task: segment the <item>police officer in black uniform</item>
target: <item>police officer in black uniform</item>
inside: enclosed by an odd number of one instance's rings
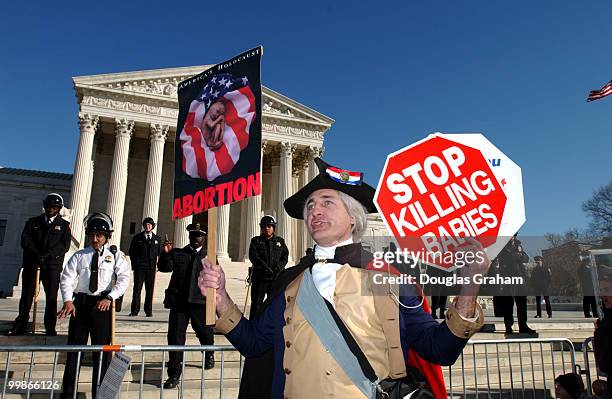
[[[89,246],[76,252],[67,262],[61,276],[61,290],[64,303],[62,310],[56,315],[60,318],[70,317],[67,345],[86,345],[90,336],[92,345],[107,345],[111,343],[112,303],[125,293],[130,279],[130,267],[126,256],[113,245],[107,244],[113,231],[112,219],[106,213],[93,213],[86,218],[85,232],[88,237]],[[78,356],[76,352],[68,352],[63,380],[62,398],[72,398],[76,387],[77,366]],[[99,352],[93,352],[92,398],[96,397],[98,379],[101,383],[111,359],[108,352],[104,354],[99,375],[100,356]]]
[[[536,334],[536,330],[530,328],[527,324],[527,307],[526,284],[511,287],[512,292],[507,291],[505,296],[502,297],[502,309],[506,330],[506,334],[514,334],[512,327],[514,322],[514,304],[516,304],[519,329],[519,333],[532,334]],[[528,255],[523,251],[521,243],[515,234],[503,249],[498,256],[500,268],[500,274],[506,277],[522,277],[524,282],[527,283],[527,275],[524,263],[529,261]]]
[[[133,237],[129,250],[130,260],[133,272],[133,293],[130,316],[137,316],[140,310],[141,296],[143,283],[146,289],[144,308],[147,317],[152,317],[152,308],[156,269],[158,258],[161,253],[163,248],[161,238],[152,231],[155,226],[154,220],[150,217],[146,217],[142,222],[144,230]]]
[[[261,234],[251,239],[249,250],[249,257],[252,267],[249,271],[252,285],[251,290],[251,306],[249,316],[250,320],[257,315],[257,312],[264,300],[265,294],[269,295],[274,281],[282,270],[283,271],[288,261],[288,249],[285,244],[284,239],[274,234],[277,223],[274,217],[270,215],[265,215],[260,221]]]
[[[36,288],[36,269],[40,268],[40,280],[45,290],[46,302],[44,318],[45,331],[48,336],[57,336],[56,329],[57,297],[61,272],[65,254],[69,250],[71,239],[71,233],[69,223],[60,216],[59,212],[63,206],[63,199],[58,193],[51,193],[43,200],[44,213],[27,221],[21,236],[21,243],[23,250],[22,290],[19,305],[19,314],[15,321],[13,328],[9,331],[7,335],[22,335],[26,332],[31,308]]]
[[[164,241],[163,251],[160,257],[158,266],[159,272],[173,272],[169,284],[165,292],[164,306],[169,310],[168,345],[184,345],[186,341],[186,335],[187,327],[190,322],[193,329],[202,345],[214,345],[214,337],[212,327],[205,324],[205,299],[197,285],[198,275],[202,268],[202,260],[206,255],[206,234],[199,223],[192,223],[187,228],[189,235],[189,244],[183,248],[173,248],[171,242]],[[168,378],[164,384],[164,388],[169,389],[175,388],[179,383],[182,370],[183,352],[170,351],[169,355],[168,368]],[[205,354],[205,369],[210,369],[214,367],[214,352],[208,350]]]

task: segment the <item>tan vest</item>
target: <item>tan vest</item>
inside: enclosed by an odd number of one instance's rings
[[[371,271],[343,265],[337,272],[334,299],[335,309],[359,345],[371,364],[377,376],[382,379],[389,377],[397,378],[406,375],[405,363],[401,348],[399,328],[399,312],[397,303],[388,295],[381,293],[373,294],[371,280],[368,276]],[[283,330],[285,340],[284,371],[286,375],[285,398],[365,398],[363,394],[352,382],[321,343],[319,339],[303,316],[295,301],[303,277],[303,273],[287,287],[285,294],[286,306],[284,315],[286,324]]]

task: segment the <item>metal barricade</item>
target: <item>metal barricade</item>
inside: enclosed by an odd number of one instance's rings
[[[44,345],[30,346],[0,346],[0,367],[4,366],[0,376],[2,383],[2,399],[12,397],[17,394],[28,399],[35,394],[49,395],[50,399],[61,390],[66,354],[70,352],[77,352],[77,381],[70,397],[77,398],[77,391],[91,394],[94,366],[100,371],[102,366],[102,353],[107,352],[121,352],[131,358],[130,368],[121,385],[119,398],[182,398],[236,398],[239,386],[243,363],[243,358],[232,345],[183,346],[138,345],[92,346],[50,346]],[[164,389],[163,385],[166,378],[166,363],[170,352],[183,351],[182,371],[178,387],[172,390]],[[213,369],[205,370],[205,351],[215,351],[216,364]],[[90,363],[87,354],[100,353],[100,361],[96,364]],[[98,379],[97,386],[102,382]]]
[[[594,352],[593,343],[593,337],[589,337],[582,343],[582,347],[583,359],[584,365],[580,373],[585,376],[585,380],[589,394],[592,394],[592,383],[596,380],[601,379],[601,377],[608,378],[607,374],[601,371],[597,365]]]
[[[550,392],[554,392],[554,379],[558,374],[576,371],[575,349],[571,341],[563,338],[552,338],[550,339],[514,339],[492,340],[470,340],[454,365],[443,369],[448,394],[449,398],[519,398],[524,399],[551,398]]]

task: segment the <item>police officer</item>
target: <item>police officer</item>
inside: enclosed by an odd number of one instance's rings
[[[552,318],[552,311],[549,293],[549,289],[552,273],[549,267],[543,265],[543,257],[538,255],[533,258],[536,263],[531,275],[536,293],[536,318],[542,318],[541,300],[543,295],[545,303],[548,318]]]
[[[281,271],[283,271],[288,261],[288,249],[285,244],[284,239],[274,234],[277,223],[274,217],[270,215],[264,215],[260,221],[260,235],[252,238],[250,243],[249,252],[249,257],[252,267],[249,272],[252,284],[251,293],[251,306],[249,316],[250,320],[257,315],[257,312],[264,300],[265,294],[269,295],[273,282]]]
[[[154,220],[150,217],[146,217],[143,221],[142,225],[144,230],[134,236],[131,242],[129,253],[134,278],[133,289],[133,293],[130,316],[137,316],[140,310],[141,292],[144,283],[146,293],[144,307],[145,313],[147,317],[152,317],[152,308],[156,269],[158,258],[162,250],[162,243],[161,238],[152,231],[155,226]]]
[[[36,289],[36,269],[40,267],[40,280],[45,290],[46,302],[44,320],[45,329],[48,336],[57,336],[56,329],[57,296],[64,257],[70,246],[71,234],[69,223],[60,216],[59,212],[63,206],[63,200],[60,194],[50,192],[43,201],[44,213],[27,221],[22,233],[21,242],[23,254],[22,291],[19,306],[19,314],[15,321],[13,328],[9,331],[7,335],[23,335],[26,331],[33,299]]]
[[[202,345],[214,345],[214,337],[212,327],[205,325],[205,299],[197,285],[197,278],[202,267],[202,260],[206,255],[205,238],[206,234],[199,223],[192,223],[187,228],[189,235],[189,244],[183,248],[173,248],[171,241],[165,241],[159,261],[158,268],[160,272],[172,272],[169,285],[165,292],[164,306],[169,310],[168,345],[184,345],[186,341],[186,335],[187,327],[190,322],[193,329]],[[179,383],[182,370],[183,352],[171,351],[169,355],[168,370],[168,378],[164,384],[164,388],[169,389],[175,388]],[[214,367],[214,352],[208,350],[205,354],[205,369],[210,369]]]
[[[514,322],[514,305],[516,304],[519,329],[519,333],[532,334],[536,334],[536,330],[530,328],[527,324],[527,307],[526,286],[523,284],[512,287],[512,292],[507,292],[507,296],[503,296],[503,314],[506,330],[506,334],[514,334],[512,327]],[[500,267],[500,274],[506,277],[522,277],[523,282],[527,282],[527,275],[524,263],[529,261],[528,255],[523,251],[521,243],[515,234],[503,249],[498,256]]]
[[[116,246],[107,244],[113,231],[112,219],[106,213],[93,213],[86,218],[85,231],[89,241],[89,246],[76,252],[68,261],[61,275],[61,289],[64,305],[58,315],[60,319],[70,316],[68,336],[68,345],[86,345],[90,336],[92,345],[107,345],[111,343],[111,303],[125,293],[130,279],[130,268],[126,257]],[[77,352],[68,352],[64,374],[62,397],[71,398],[76,388],[77,362]],[[98,376],[100,354],[94,351],[93,359],[92,397],[96,397],[98,377],[101,382],[111,359],[109,354],[105,353],[102,360],[101,375]],[[72,289],[76,282],[76,289]]]

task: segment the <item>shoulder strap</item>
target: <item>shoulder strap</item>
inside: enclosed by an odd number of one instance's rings
[[[337,314],[330,304],[326,305],[324,300],[319,293],[314,284],[311,272],[307,269],[304,274],[296,301],[303,315],[321,342],[355,385],[368,398],[376,398],[377,384],[378,380],[369,362],[346,327],[339,318]]]

